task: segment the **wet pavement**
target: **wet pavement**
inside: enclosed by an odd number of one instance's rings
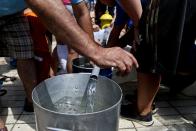
[[[194,125],[192,121],[196,119],[196,97],[190,97],[180,94],[172,99],[167,96],[168,88],[166,87],[162,87],[156,99],[156,106],[158,110],[156,114],[153,117],[155,123],[149,127],[145,127],[137,123],[120,118],[119,131],[177,131],[196,131],[196,125]],[[0,118],[5,121],[9,131],[35,131],[36,126],[35,125],[35,120],[34,113],[30,113],[23,111],[23,108],[25,95],[23,87],[17,73],[16,69],[12,69],[7,63],[5,58],[0,58],[0,73],[7,76],[16,77],[16,80],[12,81],[8,80],[3,83],[3,88],[7,90],[7,94],[0,97]],[[119,78],[115,76],[112,78],[120,84],[124,92],[133,92],[136,86],[135,81],[126,81],[125,82],[125,78]],[[126,80],[130,80],[128,79],[133,76],[132,74],[126,78]]]

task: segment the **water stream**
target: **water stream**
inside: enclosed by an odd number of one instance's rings
[[[86,88],[87,93],[86,96],[87,94],[86,99],[86,107],[85,111],[86,113],[89,112],[94,112],[95,99],[96,89],[97,79],[91,78],[90,78],[88,83],[87,86],[87,90]]]

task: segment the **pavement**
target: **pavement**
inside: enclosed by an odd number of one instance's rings
[[[161,90],[156,99],[156,106],[158,110],[156,114],[153,117],[155,123],[149,127],[145,127],[137,123],[120,118],[119,121],[119,131],[196,131],[196,125],[193,124],[193,121],[196,120],[196,97],[191,97],[185,96],[181,94],[171,99],[167,96],[168,88],[166,87],[161,87]],[[30,113],[23,111],[24,100],[25,96],[23,86],[18,76],[16,69],[12,69],[7,63],[9,63],[9,59],[0,57],[0,73],[7,76],[16,77],[16,80],[12,81],[8,79],[7,81],[3,83],[3,88],[7,90],[7,94],[0,97],[0,118],[4,120],[9,131],[35,131],[36,129],[35,118],[34,113]],[[126,81],[122,82],[123,78],[114,77],[113,79],[118,82],[124,91],[130,90],[134,90],[136,85],[134,81]],[[133,76],[132,74],[129,76]]]

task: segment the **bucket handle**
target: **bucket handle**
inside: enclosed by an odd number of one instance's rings
[[[47,131],[73,131],[71,130],[58,128],[54,127],[56,128],[52,127],[46,127]]]

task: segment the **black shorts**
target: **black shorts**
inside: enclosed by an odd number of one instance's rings
[[[175,73],[179,70],[184,70],[188,68],[192,67],[196,67],[196,56],[190,63],[190,57],[195,55],[193,51],[192,56],[190,51],[194,49],[194,43],[196,36],[196,0],[150,0],[148,6],[144,11],[141,21],[140,25],[140,29],[142,36],[142,40],[136,52],[136,57],[139,63],[139,67],[138,71],[141,72],[164,73]],[[196,68],[193,68],[194,71]]]

